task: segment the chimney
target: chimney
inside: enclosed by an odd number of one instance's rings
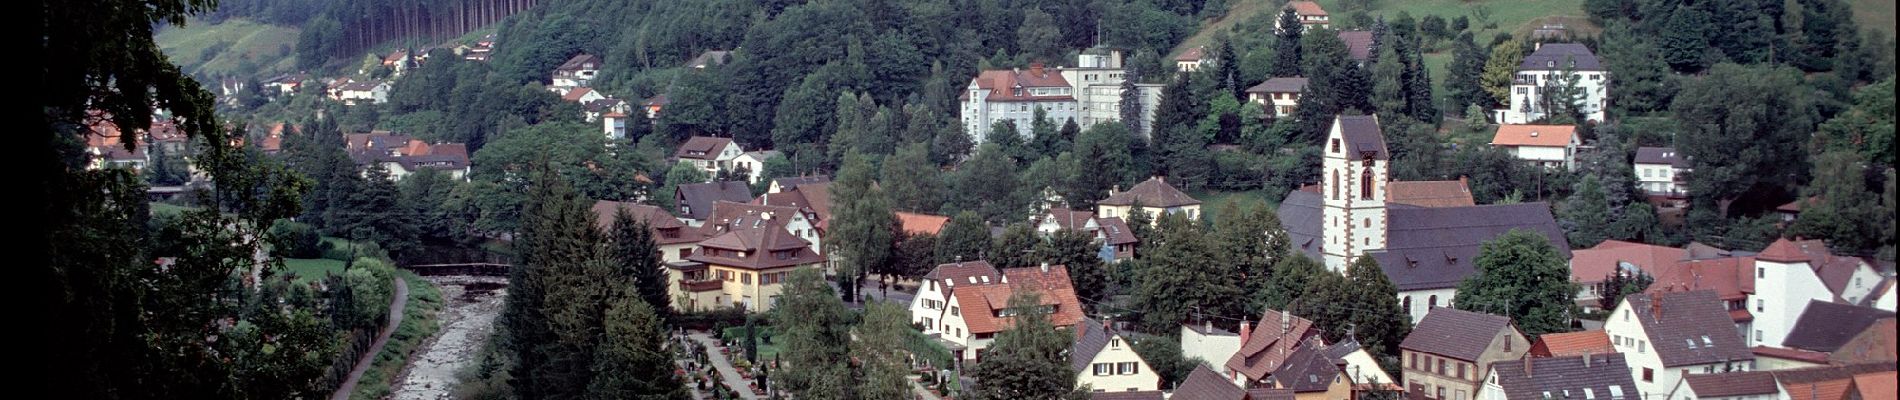
[[[1280,311],[1280,328],[1282,336],[1283,335],[1290,333],[1291,317],[1290,311]]]
[[[1250,322],[1243,320],[1240,325],[1239,336],[1240,334],[1242,346],[1250,339],[1252,331],[1252,326]],[[1211,322],[1209,322],[1209,326],[1211,326]]]
[[[1524,358],[1524,369],[1526,377],[1534,377],[1534,359],[1530,358]]]
[[[1109,193],[1111,196],[1119,192],[1119,184],[1116,184],[1111,187],[1111,189]]]
[[[1590,367],[1592,360],[1593,354],[1586,352],[1583,357],[1583,362],[1586,369]]]
[[[1658,294],[1651,296],[1652,319],[1659,320],[1662,318],[1663,311],[1663,304],[1662,306],[1663,298],[1662,293],[1658,293]]]
[[[1040,62],[1032,62],[1030,65],[1030,70],[1031,74],[1038,77],[1042,77],[1046,76],[1045,74],[1044,65]]]
[[[1050,267],[1049,263],[1045,261],[1040,264],[1040,268],[1041,272],[1045,273],[1049,272]]]

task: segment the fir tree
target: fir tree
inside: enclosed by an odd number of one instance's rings
[[[1277,22],[1281,29],[1276,30],[1274,47],[1277,58],[1269,75],[1273,77],[1287,77],[1302,76],[1301,70],[1302,62],[1302,37],[1304,25],[1299,21],[1296,13],[1290,6],[1282,9]]]
[[[663,325],[670,319],[670,301],[666,274],[660,262],[659,250],[648,221],[635,219],[625,208],[617,208],[611,227],[611,237],[621,275],[627,278],[637,296],[647,304],[649,312]]]
[[[595,378],[587,386],[586,399],[690,399],[690,393],[683,384],[674,377],[674,369],[671,355],[663,349],[666,329],[652,307],[634,296],[620,298],[607,312],[604,323],[604,339],[594,363]]]

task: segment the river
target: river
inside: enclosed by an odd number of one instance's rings
[[[480,351],[491,335],[496,317],[500,313],[505,296],[507,279],[503,277],[442,276],[426,278],[441,289],[447,307],[437,316],[442,328],[425,343],[423,350],[412,357],[392,391],[391,398],[399,400],[427,400],[450,399],[452,390],[458,381],[455,373],[478,361]]]

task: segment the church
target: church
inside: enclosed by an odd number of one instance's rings
[[[1537,202],[1476,206],[1464,181],[1394,182],[1388,172],[1390,157],[1376,116],[1337,116],[1324,143],[1321,182],[1289,193],[1277,211],[1293,247],[1307,256],[1321,261],[1329,270],[1342,273],[1355,257],[1372,256],[1399,290],[1400,303],[1415,323],[1434,307],[1450,306],[1458,284],[1475,272],[1475,259],[1483,243],[1516,228],[1542,234],[1568,259],[1570,248],[1547,203]]]

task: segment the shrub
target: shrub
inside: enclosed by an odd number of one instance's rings
[[[269,243],[275,256],[286,258],[319,258],[323,253],[321,246],[321,237],[315,229],[309,225],[284,219],[275,221],[268,232]]]

